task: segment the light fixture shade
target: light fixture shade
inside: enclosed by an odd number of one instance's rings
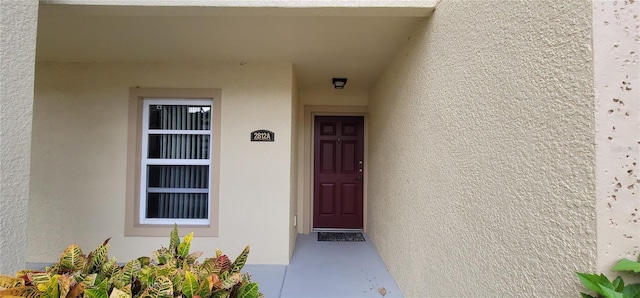
[[[332,80],[332,84],[333,84],[335,89],[344,89],[345,86],[347,81],[347,78],[333,78]]]

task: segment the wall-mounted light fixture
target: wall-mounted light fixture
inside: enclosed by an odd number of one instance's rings
[[[333,78],[332,80],[332,84],[333,84],[335,89],[344,89],[345,86],[347,81],[347,78]]]

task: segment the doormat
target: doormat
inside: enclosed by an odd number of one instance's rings
[[[346,242],[364,242],[366,241],[362,233],[354,233],[334,232],[318,232],[318,236],[317,241],[325,241]]]

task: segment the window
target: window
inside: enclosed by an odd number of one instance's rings
[[[127,175],[127,213],[125,234],[131,236],[166,236],[174,224],[186,225],[198,235],[205,236],[217,236],[219,154],[220,132],[220,91],[216,89],[148,89],[132,88],[129,107],[129,151]]]
[[[143,101],[143,122],[141,172],[140,216],[142,224],[209,224],[209,181],[211,165],[211,114],[212,100],[148,99]]]

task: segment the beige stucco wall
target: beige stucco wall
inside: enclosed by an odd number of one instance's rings
[[[291,116],[291,130],[290,179],[291,183],[290,194],[289,218],[290,222],[289,237],[289,257],[293,256],[293,253],[297,236],[297,228],[298,190],[299,186],[298,177],[298,127],[297,123],[299,99],[299,91],[297,81],[294,74],[292,77],[292,93]]]
[[[595,215],[593,66],[591,44],[591,3],[586,1],[441,1],[432,18],[419,26],[371,92],[369,138],[369,234],[406,297],[494,297],[517,296],[540,297],[574,297],[579,287],[574,271],[596,271],[596,220]]]
[[[0,274],[11,274],[23,266],[25,261],[27,242],[25,238],[29,197],[29,177],[31,137],[31,122],[33,107],[33,77],[34,71],[38,6],[38,0],[3,0],[0,4],[0,42],[1,46],[0,53]]]
[[[252,246],[249,263],[288,263],[290,250],[291,137],[292,97],[292,64],[84,64],[43,62],[37,64],[32,149],[31,205],[29,211],[28,262],[53,262],[68,244],[76,242],[88,251],[108,237],[112,237],[110,254],[124,261],[149,253],[162,245],[167,246],[168,237],[124,237],[127,130],[127,107],[129,87],[194,88],[222,88],[222,128],[219,201],[220,215],[219,238],[194,238],[191,248],[212,255],[216,246],[234,257],[247,243]],[[250,131],[266,128],[275,132],[275,143],[249,142]],[[182,228],[181,234],[189,233],[188,228]]]
[[[307,89],[301,90],[300,94],[301,108],[303,109],[305,105],[310,106],[368,106],[369,94],[366,90],[354,89],[350,88],[348,80],[347,85],[343,90],[332,88],[330,78],[327,78],[327,88],[321,89]]]
[[[598,271],[607,273],[612,277],[618,275],[608,271],[621,258],[637,259],[640,248],[640,183],[638,162],[640,158],[640,20],[640,1],[596,1],[593,5],[594,66],[596,114],[596,157],[598,236]]]

